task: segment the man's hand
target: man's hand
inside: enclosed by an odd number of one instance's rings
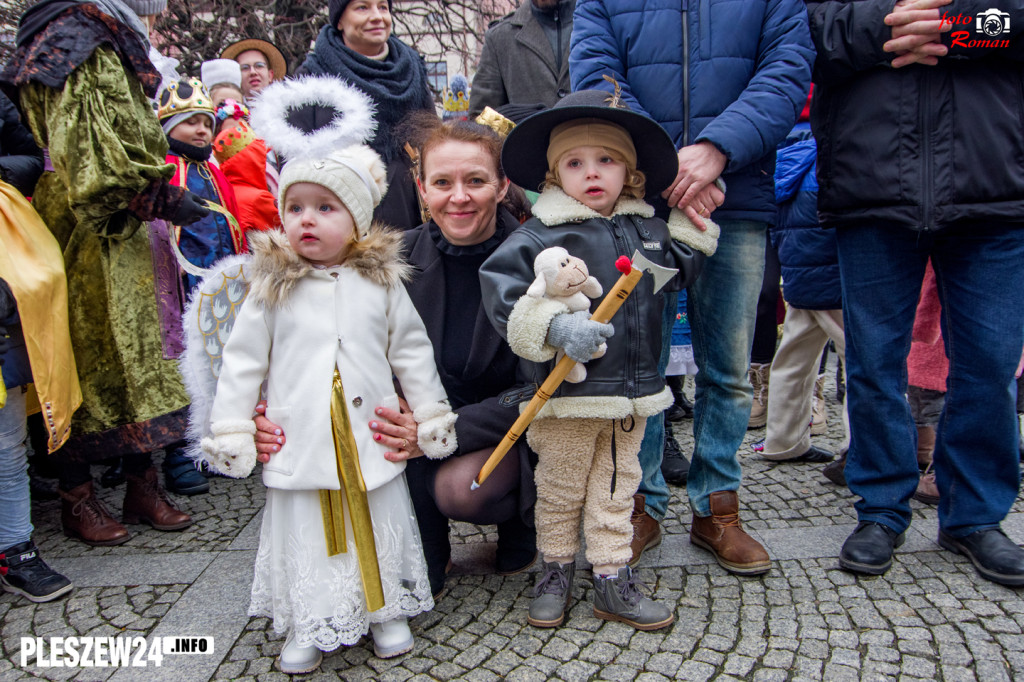
[[[950,4],[952,0],[898,0],[892,12],[884,18],[885,25],[892,27],[892,38],[883,45],[883,50],[897,55],[891,64],[893,68],[900,68],[911,64],[936,65],[939,57],[944,56],[948,53],[948,48],[940,42],[941,33],[950,31],[953,25],[942,20],[942,13],[938,8]]]
[[[700,217],[706,217],[724,201],[724,193],[712,184],[722,174],[728,159],[711,142],[703,141],[683,148],[678,151],[679,168],[673,185],[663,192],[662,196],[666,198],[670,208],[680,208],[700,227],[705,227]],[[711,186],[713,191],[704,192]],[[694,209],[686,212],[687,208]]]

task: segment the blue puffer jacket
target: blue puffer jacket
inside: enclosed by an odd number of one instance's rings
[[[779,146],[775,178],[776,196],[778,203],[778,218],[770,233],[772,243],[777,250],[781,265],[784,298],[792,307],[805,309],[828,310],[841,309],[840,277],[835,232],[819,226],[817,215],[818,184],[816,177],[816,145],[807,123],[799,123],[794,129],[784,144]]]
[[[749,219],[773,222],[775,214],[773,179],[775,149],[791,129],[807,97],[814,55],[804,2],[800,0],[577,0],[570,54],[570,73],[573,89],[614,89],[602,76],[611,75],[621,84],[624,98],[632,108],[650,116],[665,128],[678,148],[704,140],[712,142],[729,159],[723,177],[728,186],[724,205],[715,213],[715,219]]]

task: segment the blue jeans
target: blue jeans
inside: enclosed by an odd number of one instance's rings
[[[667,510],[670,491],[661,471],[665,440],[664,412],[647,418],[645,431],[638,456],[643,475],[638,492],[645,495],[645,507],[648,514],[659,521],[663,520]],[[669,361],[672,329],[676,319],[678,303],[678,294],[674,292],[665,295],[665,305],[662,321],[662,346],[658,364],[658,370],[663,379]]]
[[[742,220],[722,220],[717,252],[706,261],[702,274],[688,292],[689,315],[695,359],[699,369],[695,380],[694,437],[695,443],[687,489],[693,513],[700,516],[710,516],[709,497],[712,492],[738,489],[742,477],[737,451],[746,433],[752,401],[752,389],[747,379],[757,305],[763,278],[767,223]]]
[[[859,520],[881,523],[901,533],[912,521],[909,501],[917,486],[916,430],[905,394],[908,385],[906,359],[911,344],[912,328],[927,260],[931,257],[942,307],[941,327],[950,365],[945,403],[937,427],[934,468],[940,494],[939,527],[955,537],[998,527],[1017,496],[1020,480],[1014,375],[1024,340],[1024,229],[973,225],[928,233],[890,227],[841,228],[837,232],[847,350],[847,393],[852,437],[845,472],[850,489],[861,498],[856,504]]]
[[[25,394],[20,386],[8,389],[7,404],[0,411],[0,550],[28,541],[34,530],[30,520],[30,499],[26,440],[27,434],[26,423]]]

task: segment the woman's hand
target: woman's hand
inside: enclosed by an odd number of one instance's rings
[[[285,442],[285,436],[282,429],[264,416],[268,403],[264,400],[259,402],[255,408],[257,415],[253,417],[256,428],[255,438],[257,453],[257,461],[264,463],[269,462],[271,454],[278,452]]]
[[[369,427],[374,433],[374,440],[392,449],[384,454],[387,460],[394,462],[400,462],[411,458],[424,456],[418,445],[418,427],[412,416],[412,411],[406,401],[400,397],[399,402],[401,411],[396,411],[383,407],[378,407],[375,412],[380,419],[369,421]]]

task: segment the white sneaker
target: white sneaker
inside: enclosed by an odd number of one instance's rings
[[[371,623],[370,628],[374,642],[374,652],[377,657],[383,659],[395,657],[407,653],[414,648],[414,639],[405,617],[399,617],[383,623]]]
[[[294,638],[294,631],[288,633],[285,643],[277,660],[278,669],[282,672],[288,674],[298,674],[310,672],[317,669],[322,661],[322,653],[315,645],[305,646],[299,646]]]

